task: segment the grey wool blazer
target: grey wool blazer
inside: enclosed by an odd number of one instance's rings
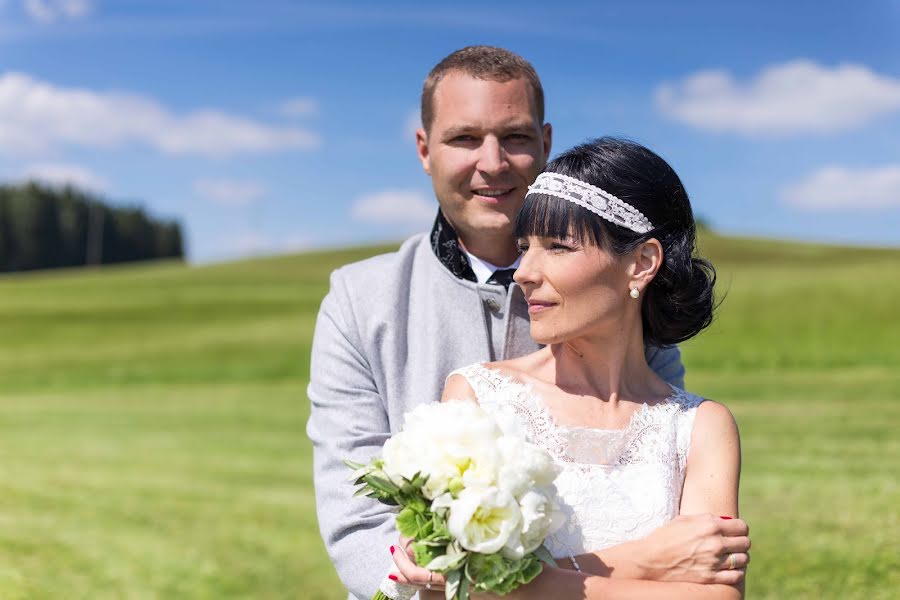
[[[314,335],[308,393],[312,408],[306,431],[314,447],[314,478],[318,520],[323,540],[339,576],[353,598],[371,598],[392,562],[388,548],[398,540],[389,508],[368,498],[353,498],[354,489],[344,459],[365,463],[378,453],[386,439],[401,428],[404,414],[422,402],[439,401],[447,375],[453,370],[477,362],[516,357],[539,349],[530,337],[527,307],[522,290],[513,282],[508,292],[499,286],[457,279],[436,257],[426,234],[408,239],[398,251],[345,266],[332,273],[329,292],[321,304]],[[666,380],[682,388],[684,371],[677,346],[663,349],[647,348],[648,363]]]

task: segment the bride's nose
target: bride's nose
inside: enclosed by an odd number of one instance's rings
[[[536,260],[534,254],[526,250],[521,257],[520,263],[513,276],[514,281],[521,287],[528,285],[539,285],[540,281],[540,271]]]

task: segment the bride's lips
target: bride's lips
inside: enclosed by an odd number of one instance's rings
[[[486,203],[493,204],[499,204],[511,198],[514,191],[515,191],[515,187],[479,187],[471,190],[472,194],[480,200]]]
[[[528,300],[528,310],[529,314],[535,314],[543,312],[557,305],[555,304],[557,303],[534,300]]]

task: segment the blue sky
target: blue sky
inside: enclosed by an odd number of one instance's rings
[[[428,227],[437,205],[415,155],[413,132],[421,83],[429,68],[454,49],[477,42],[508,47],[531,61],[544,80],[548,121],[554,125],[554,154],[589,138],[607,134],[628,135],[662,154],[683,177],[696,211],[723,232],[747,235],[900,246],[900,1],[820,2],[532,2],[234,2],[226,0],[0,0],[0,180],[70,181],[96,190],[113,202],[143,204],[152,214],[179,219],[186,226],[189,256],[195,262],[401,238]]]

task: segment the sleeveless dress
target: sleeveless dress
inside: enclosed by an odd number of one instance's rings
[[[557,425],[540,398],[529,385],[514,380],[481,364],[474,364],[452,372],[464,377],[473,389],[482,407],[489,412],[501,411],[510,412],[521,422],[532,441],[550,453],[562,470],[555,482],[558,503],[567,520],[564,526],[545,540],[545,545],[555,558],[596,551],[625,542],[642,538],[678,515],[688,453],[696,409],[704,399],[674,387],[672,395],[663,402],[640,406],[624,429],[600,429]]]

